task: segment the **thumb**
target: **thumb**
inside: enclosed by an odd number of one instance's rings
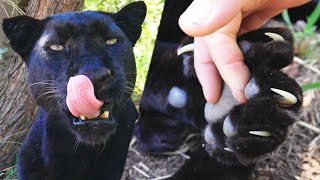
[[[179,21],[179,25],[183,31],[187,34],[191,36],[202,36],[207,35],[224,26],[229,22],[239,13],[241,5],[241,1],[237,0],[194,0],[184,13],[180,16]]]

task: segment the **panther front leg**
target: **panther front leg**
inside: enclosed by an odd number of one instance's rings
[[[234,163],[238,161],[242,164],[248,165],[256,162],[258,157],[274,150],[285,140],[288,128],[297,118],[297,114],[302,104],[302,93],[298,84],[293,80],[279,70],[292,62],[293,54],[292,39],[288,30],[278,29],[262,29],[246,35],[240,38],[239,44],[244,53],[245,61],[251,71],[252,77],[245,89],[245,93],[248,100],[246,103],[234,106],[229,112],[224,120],[210,123],[204,132],[205,139],[207,142],[206,149],[213,157],[217,157],[222,163],[226,158]],[[255,38],[255,36],[260,37],[264,38]]]

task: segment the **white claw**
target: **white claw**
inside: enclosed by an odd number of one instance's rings
[[[177,51],[177,54],[178,56],[186,52],[193,52],[194,50],[194,43],[190,44],[180,47]]]
[[[229,148],[225,147],[224,150],[231,152],[235,152]]]
[[[104,111],[103,114],[100,115],[100,118],[104,119],[109,118],[109,111]]]
[[[86,120],[87,119],[86,116],[82,115],[80,115],[80,119],[82,120]]]
[[[274,88],[271,88],[272,91],[280,95],[284,98],[283,101],[278,102],[282,104],[285,105],[293,105],[297,103],[297,98],[292,94],[286,91]]]
[[[266,32],[265,35],[269,37],[275,41],[285,41],[285,40],[281,35],[274,33],[270,32]]]
[[[249,131],[250,134],[264,137],[270,137],[272,134],[268,131]]]

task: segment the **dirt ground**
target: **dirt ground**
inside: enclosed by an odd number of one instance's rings
[[[309,90],[304,93],[304,101],[303,108],[300,114],[300,118],[302,122],[296,122],[291,127],[287,139],[278,149],[262,158],[258,163],[252,175],[252,179],[265,180],[286,180],[290,179],[303,180],[313,180],[320,179],[320,94],[320,90]],[[139,180],[148,179],[159,180],[169,177],[180,168],[188,156],[184,154],[190,148],[198,145],[200,135],[195,135],[189,139],[187,143],[182,146],[180,150],[175,152],[157,155],[150,155],[139,152],[133,139],[128,156],[124,174],[122,180]],[[298,84],[303,85],[312,82],[320,81],[320,72],[314,72],[320,69],[319,52],[318,56],[312,57],[319,60],[307,64],[302,66],[301,62],[295,62],[284,70],[291,77],[297,80]],[[297,48],[297,54],[301,53],[300,50],[305,48],[305,40],[298,40]],[[319,44],[313,52],[318,53],[319,49]],[[313,61],[311,58],[309,61]]]

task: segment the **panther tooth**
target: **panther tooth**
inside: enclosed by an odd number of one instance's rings
[[[80,119],[82,120],[86,120],[87,119],[86,116],[82,115],[80,115]]]
[[[104,119],[109,118],[109,111],[104,111],[100,116],[100,118]]]
[[[293,105],[297,103],[297,99],[293,94],[289,93],[289,92],[274,88],[271,88],[272,91],[280,95],[280,97],[275,97],[276,101],[281,105],[285,107],[287,107]]]
[[[194,43],[193,43],[191,44],[190,44],[183,46],[177,50],[177,54],[178,56],[184,53],[189,52],[193,52],[194,50]]]
[[[224,150],[231,152],[235,152],[229,148],[225,147]]]
[[[285,41],[285,40],[281,35],[274,33],[270,32],[266,32],[265,35],[269,37],[275,41]]]
[[[264,137],[270,137],[272,134],[268,131],[249,131],[250,134]]]

